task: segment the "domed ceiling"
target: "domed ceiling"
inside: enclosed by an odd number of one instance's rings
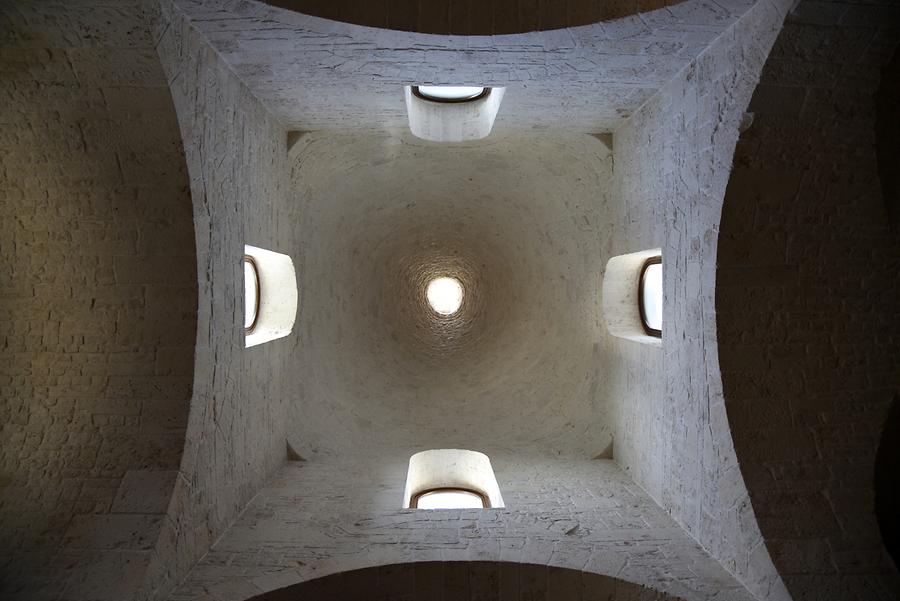
[[[897,246],[881,222],[877,152],[862,153],[872,135],[874,74],[895,50],[896,13],[861,4],[747,0],[566,2],[566,18],[519,8],[517,21],[497,21],[504,0],[483,3],[460,22],[457,2],[352,4],[367,15],[334,14],[335,22],[250,0],[152,0],[45,3],[11,0],[0,11],[11,30],[2,40],[12,114],[5,156],[12,274],[33,270],[10,287],[10,383],[0,496],[5,599],[248,599],[328,574],[376,566],[378,582],[398,583],[388,568],[416,561],[536,564],[547,584],[558,567],[623,581],[622,596],[676,595],[692,601],[844,597],[896,599],[900,581],[878,538],[868,474],[887,393],[896,394],[896,372],[884,363],[896,341],[890,291],[867,282],[874,267],[893,274]],[[504,504],[474,513],[423,514],[406,508],[404,479],[412,452],[438,447],[488,452]],[[665,337],[646,345],[610,337],[603,323],[600,287],[607,259],[650,249],[663,254]],[[421,84],[503,87],[492,136],[479,142],[435,144],[411,137],[403,87]],[[301,307],[291,335],[248,349],[242,320],[244,245],[280,252],[296,265]],[[459,305],[442,312],[429,305],[428,285],[448,277],[461,286]],[[279,0],[321,16],[345,4]],[[623,10],[623,18],[579,26],[608,16],[577,9]],[[832,282],[843,260],[855,276]],[[835,88],[832,75],[850,69],[854,76]],[[810,333],[799,360],[796,334]],[[449,5],[448,22],[427,21]],[[770,385],[778,364],[786,386]],[[772,315],[786,328],[773,338]],[[830,316],[833,338],[819,335]]]
[[[610,226],[605,212],[613,168],[608,147],[591,135],[542,133],[501,135],[476,144],[432,144],[403,135],[307,134],[294,149],[291,195],[305,217],[300,225],[301,327],[296,373],[303,400],[294,406],[293,445],[309,452],[377,447],[443,447],[530,449],[594,456],[604,451],[611,442],[602,391],[604,357],[599,342],[606,334],[598,318],[600,278]],[[453,277],[462,283],[464,294],[460,309],[451,315],[439,315],[426,303],[426,285],[437,277]]]

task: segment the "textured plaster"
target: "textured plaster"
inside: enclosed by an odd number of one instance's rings
[[[238,601],[299,582],[361,568],[420,561],[503,561],[550,566],[616,578],[690,601],[706,599],[748,601],[753,598],[610,460],[556,460],[533,456],[494,455],[492,461],[506,505],[505,509],[477,510],[422,510],[400,509],[407,457],[385,456],[376,468],[357,461],[293,463],[285,467],[254,501],[238,522],[191,574],[190,578],[170,597],[170,601]],[[529,593],[542,599],[539,588]]]
[[[425,448],[540,449],[550,453],[594,457],[612,445],[605,401],[596,394],[606,371],[598,341],[607,337],[599,316],[603,242],[611,235],[605,212],[612,164],[608,149],[592,136],[551,132],[511,134],[472,144],[432,144],[408,135],[382,136],[333,132],[308,134],[293,149],[290,202],[301,214],[296,254],[301,274],[301,315],[294,369],[282,377],[295,382],[300,396],[291,406],[290,443],[305,458],[339,454],[374,463],[381,449],[417,450]],[[466,289],[462,308],[453,316],[439,317],[429,309],[424,292],[429,279],[440,276],[456,276]]]
[[[243,256],[245,244],[278,250],[294,247],[296,214],[283,202],[287,135],[278,121],[269,114],[165,1],[155,6],[151,21],[158,52],[171,89],[183,140],[193,200],[199,288],[194,385],[183,456],[167,520],[143,594],[158,597],[178,582],[240,513],[266,479],[280,467],[286,456],[285,413],[292,397],[291,381],[277,376],[293,370],[289,357],[297,339],[285,338],[245,350],[244,345],[243,314]]]
[[[253,2],[221,2],[217,0],[176,0],[177,5],[256,96],[289,127],[300,130],[347,128],[377,129],[406,127],[403,86],[417,84],[491,85],[507,88],[494,128],[563,128],[587,133],[608,132],[621,124],[755,3],[751,0],[689,0],[667,8],[593,25],[551,31],[499,36],[438,36],[377,29],[333,22]]]
[[[721,209],[740,121],[790,3],[760,2],[614,134],[617,202],[611,208],[614,221],[622,226],[614,230],[613,255],[661,246],[664,265],[664,328],[662,349],[617,339],[612,340],[607,395],[617,401],[610,416],[616,437],[614,453],[617,462],[716,558],[759,598],[784,599],[789,598],[763,543],[732,444],[719,377],[714,296],[718,231]]]
[[[165,0],[149,3],[152,37],[134,20],[140,6],[97,2],[0,4],[13,34],[3,31],[3,89],[15,111],[3,119],[5,229],[3,260],[10,260],[4,351],[11,357],[4,387],[3,468],[4,585],[24,599],[163,599],[241,600],[324,575],[358,568],[418,561],[509,561],[567,568],[635,583],[686,599],[886,599],[897,591],[871,518],[870,464],[890,390],[896,390],[896,332],[885,325],[897,293],[891,282],[873,285],[865,269],[874,263],[896,273],[896,246],[880,220],[873,133],[875,73],[897,45],[893,6],[803,2],[769,63],[765,63],[790,1],[684,2],[676,6],[586,27],[508,36],[440,37],[338,24],[247,1]],[[488,451],[508,507],[502,510],[424,513],[400,509],[407,457],[443,445]],[[665,264],[665,332],[661,349],[609,337],[603,328],[599,294],[603,267],[610,256],[660,246]],[[413,138],[405,129],[402,84],[474,82],[508,87],[494,134],[479,143],[436,145]],[[244,350],[241,259],[245,243],[290,253],[298,267],[301,301],[295,335]],[[436,275],[454,275],[467,287],[460,313],[438,320],[424,306],[424,284]],[[726,207],[721,274],[716,270],[721,210],[740,124],[747,129]],[[196,265],[185,211],[184,158],[193,202]],[[174,303],[185,327],[175,328],[154,309]],[[29,577],[46,589],[23,588],[21,560],[39,566]],[[83,286],[127,295],[80,297]],[[720,381],[718,344],[722,340],[726,381]],[[115,362],[99,334],[115,339]],[[179,154],[172,100],[185,150]],[[765,62],[764,81],[744,114]],[[759,276],[759,264],[776,269],[777,277]],[[186,431],[183,405],[193,385]]]

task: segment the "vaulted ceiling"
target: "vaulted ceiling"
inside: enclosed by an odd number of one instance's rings
[[[900,332],[896,323],[898,239],[890,224],[891,95],[895,85],[898,11],[891,4],[791,1],[567,2],[564,13],[540,3],[435,3],[200,0],[32,2],[0,2],[0,82],[8,110],[0,119],[5,279],[0,506],[2,597],[11,599],[224,601],[370,592],[417,595],[442,588],[465,600],[475,596],[711,600],[893,599],[900,587],[875,513],[872,474],[885,417],[900,386]],[[407,461],[417,450],[456,447],[488,452],[507,507],[480,511],[423,512],[401,508]],[[658,247],[664,262],[664,336],[657,346],[610,336],[600,300],[606,262],[614,256]],[[480,141],[436,144],[410,134],[403,85],[484,84],[505,89],[492,134]],[[299,306],[292,334],[256,347],[244,348],[242,264],[245,243],[288,254],[296,266]],[[424,285],[434,276],[456,276],[466,289],[461,311],[441,319],[426,307]]]

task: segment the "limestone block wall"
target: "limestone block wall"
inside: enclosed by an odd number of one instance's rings
[[[614,577],[634,594],[646,586],[655,593],[692,601],[709,600],[749,601],[754,598],[671,519],[630,477],[609,460],[557,459],[521,454],[490,456],[505,504],[505,509],[470,510],[402,510],[408,456],[382,456],[377,465],[346,459],[289,463],[255,498],[248,509],[191,573],[189,578],[169,597],[170,601],[241,601],[318,578],[364,568],[415,562],[460,562],[460,570],[469,562],[510,562],[573,570],[595,584]],[[559,598],[565,591],[548,590],[538,578],[520,590],[522,599]],[[611,592],[607,587],[585,590],[593,600]],[[282,598],[291,599],[291,591],[307,590],[287,588]],[[396,595],[408,594],[401,589],[391,591]],[[481,594],[492,595],[490,586]]]
[[[575,0],[553,1],[525,0],[375,0],[362,3],[351,0],[265,0],[270,4],[313,16],[365,26],[435,34],[472,35],[493,35],[565,28],[606,21],[675,4],[680,0]]]
[[[749,108],[754,121],[738,143],[722,216],[716,303],[723,388],[737,455],[767,546],[794,599],[894,599],[900,595],[900,578],[882,546],[874,511],[873,464],[890,403],[900,389],[900,326],[896,318],[900,287],[900,239],[890,227],[882,192],[876,149],[876,95],[884,68],[900,43],[900,9],[893,3],[863,5],[803,1],[789,17],[771,53]]]
[[[441,562],[436,561],[389,565],[340,573],[288,587],[254,597],[253,601],[284,601],[301,598],[310,601],[341,599],[345,601],[366,601],[373,598],[390,598],[398,594],[417,601],[440,599],[444,601],[475,601],[486,598],[502,601],[519,601],[531,598],[549,598],[555,601],[587,601],[597,599],[613,601],[676,601],[675,597],[625,581],[571,569],[549,567],[545,565],[483,561],[461,562]]]
[[[143,16],[141,1],[34,2],[11,0],[0,3],[0,411],[0,597],[9,601],[129,599],[143,575],[160,531],[181,458],[192,385],[197,296],[194,235],[186,169],[172,101]]]
[[[661,246],[664,266],[664,315],[662,349],[616,339],[610,340],[613,363],[607,393],[614,401],[615,460],[714,557],[759,598],[784,599],[789,598],[766,552],[737,463],[723,401],[716,350],[715,273],[719,217],[740,120],[790,2],[759,2],[613,135],[618,204],[612,206],[616,221],[622,225],[613,239],[610,256]]]
[[[291,252],[298,217],[283,201],[287,135],[281,125],[255,99],[169,2],[154,3],[151,19],[155,43],[171,90],[182,135],[189,174],[196,232],[199,291],[194,387],[177,487],[169,507],[169,521],[156,549],[156,559],[142,593],[150,598],[163,596],[237,517],[262,484],[286,460],[285,410],[295,397],[290,378],[278,377],[295,369],[288,357],[297,337],[287,337],[248,349],[244,349],[242,260],[245,243],[277,252]]]

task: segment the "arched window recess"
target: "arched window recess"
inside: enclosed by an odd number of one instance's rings
[[[245,245],[243,259],[243,299],[244,303],[243,324],[245,339],[245,347],[251,347],[284,337],[291,333],[295,321],[298,304],[298,293],[296,275],[292,260],[288,255],[271,251],[250,245]]]
[[[484,509],[505,507],[490,461],[486,455],[473,451],[457,449],[436,449],[417,453],[410,458],[406,486],[404,493],[403,507],[413,509]]]
[[[652,249],[613,257],[607,262],[602,285],[602,308],[608,331],[613,336],[649,345],[661,346],[663,333],[664,294],[663,263],[661,249]]]

